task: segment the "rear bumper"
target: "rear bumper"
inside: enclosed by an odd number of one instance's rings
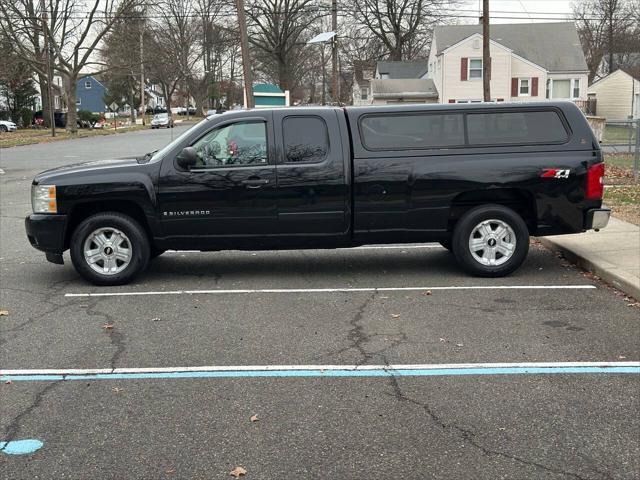
[[[592,209],[588,210],[585,216],[585,222],[584,227],[586,231],[592,229],[597,230],[607,227],[611,213],[611,210],[607,208],[601,208],[599,209]]]
[[[25,227],[27,236],[32,246],[37,249],[47,253],[60,254],[65,250],[65,235],[67,220],[67,215],[36,214],[32,214],[25,218]]]

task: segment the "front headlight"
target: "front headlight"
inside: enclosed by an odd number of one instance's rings
[[[57,213],[56,187],[52,185],[32,185],[31,194],[32,207],[34,213]]]

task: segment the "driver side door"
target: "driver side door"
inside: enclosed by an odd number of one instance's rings
[[[263,115],[231,120],[218,124],[191,143],[198,156],[196,164],[187,170],[180,168],[174,159],[164,164],[159,187],[160,216],[166,239],[185,247],[202,248],[212,247],[241,248],[243,243],[258,245],[268,236],[277,233],[276,172],[270,146],[274,143],[270,112]]]

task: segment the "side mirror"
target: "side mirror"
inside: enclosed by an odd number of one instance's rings
[[[185,170],[189,170],[191,167],[195,166],[199,158],[196,151],[194,147],[186,147],[180,152],[176,158],[178,166]]]

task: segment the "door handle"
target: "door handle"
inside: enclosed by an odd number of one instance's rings
[[[269,183],[269,179],[249,178],[251,179],[245,179],[240,182],[248,188],[253,189],[259,188]]]

